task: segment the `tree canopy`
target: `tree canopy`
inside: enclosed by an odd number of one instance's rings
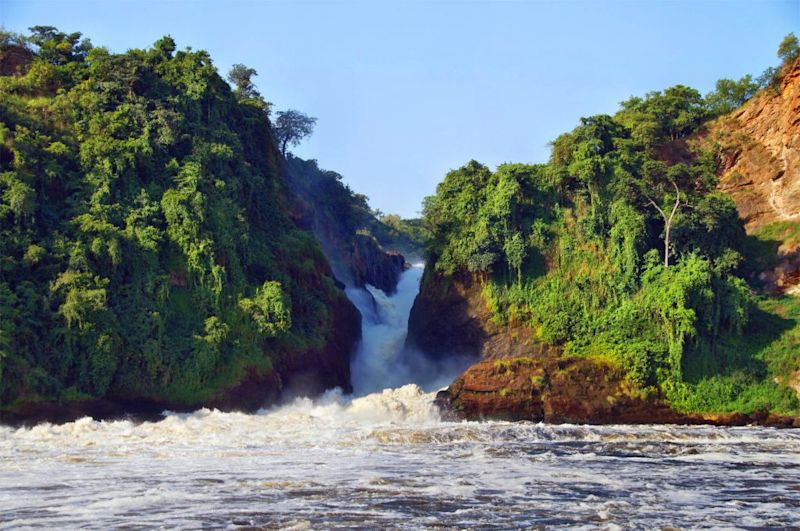
[[[286,158],[288,146],[297,146],[303,139],[312,134],[317,119],[309,116],[299,111],[290,109],[285,111],[278,111],[274,126],[274,133],[282,154]]]
[[[796,60],[800,57],[800,42],[794,33],[788,33],[781,42],[777,51],[777,55],[785,65]]]

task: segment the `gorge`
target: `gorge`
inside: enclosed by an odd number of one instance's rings
[[[800,412],[800,216],[797,190],[800,154],[800,46],[798,42],[764,81],[727,80],[708,96],[681,84],[623,101],[616,113],[589,116],[555,139],[547,163],[487,166],[473,160],[449,172],[423,205],[421,220],[379,213],[337,173],[292,154],[278,118],[300,111],[276,111],[251,83],[246,66],[236,65],[226,83],[205,51],[179,50],[170,36],[149,47],[115,54],[50,26],[36,26],[28,37],[2,31],[0,60],[0,527],[91,527],[362,528],[657,527],[701,527],[800,527],[800,431]]]

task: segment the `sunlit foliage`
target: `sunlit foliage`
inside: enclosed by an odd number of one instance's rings
[[[220,77],[206,51],[176,51],[175,41],[167,36],[148,49],[116,54],[93,46],[78,33],[67,34],[50,27],[35,27],[27,38],[4,33],[0,46],[25,49],[31,61],[0,80],[0,404],[73,395],[147,397],[196,403],[236,380],[247,366],[266,371],[281,356],[320,347],[333,324],[328,308],[342,296],[314,239],[290,220],[267,105],[249,79],[255,72],[244,67],[234,70],[235,91]]]

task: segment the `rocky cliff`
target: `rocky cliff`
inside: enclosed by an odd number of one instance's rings
[[[800,61],[796,61],[791,67],[785,68],[780,84],[763,90],[739,109],[710,123],[699,137],[701,141],[711,145],[721,153],[720,176],[720,188],[732,197],[749,233],[769,242],[772,247],[765,252],[777,255],[776,259],[764,257],[765,267],[760,276],[765,289],[797,294],[800,283],[800,178]]]
[[[467,275],[450,277],[442,275],[426,267],[420,288],[409,317],[409,328],[406,345],[437,359],[455,356],[490,359],[532,355],[541,356],[559,351],[538,341],[530,328],[514,321],[502,324],[494,321],[492,315],[483,298],[481,280]]]
[[[734,199],[741,217],[745,220],[748,230],[752,231],[778,221],[800,221],[800,61],[796,61],[794,65],[786,70],[779,86],[768,88],[759,93],[739,109],[709,124],[705,136],[709,141],[717,143],[722,151],[722,161],[720,169],[720,187]]]

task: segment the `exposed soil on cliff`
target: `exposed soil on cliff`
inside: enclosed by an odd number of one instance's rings
[[[28,70],[34,58],[34,54],[28,49],[23,46],[16,45],[0,46],[0,76],[17,76],[24,75]]]
[[[740,108],[708,124],[700,135],[690,142],[700,142],[718,149],[721,155],[720,174],[720,189],[732,197],[748,232],[770,242],[771,248],[767,253],[776,256],[775,260],[764,258],[771,263],[759,276],[764,288],[769,291],[795,293],[800,282],[800,242],[790,236],[800,232],[800,61],[785,69],[779,85],[763,90]]]

